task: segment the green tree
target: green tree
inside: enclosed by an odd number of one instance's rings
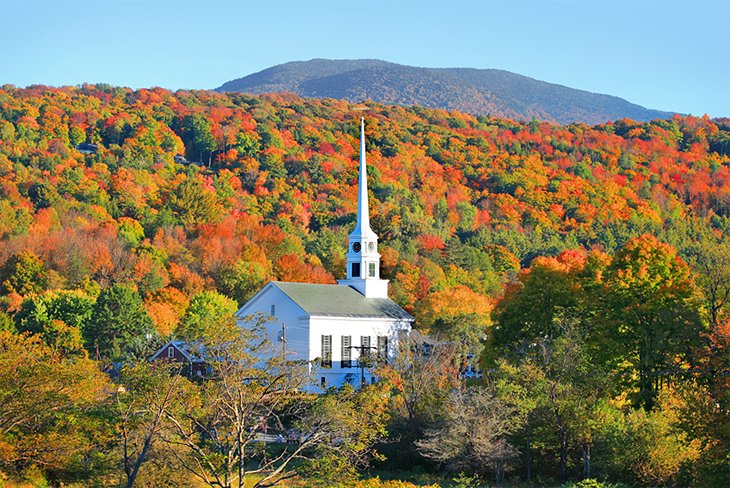
[[[225,266],[216,276],[216,282],[218,289],[222,291],[226,295],[236,300],[237,304],[243,304],[262,288],[271,272],[270,268],[258,261],[249,261],[242,259],[238,259],[234,264]]]
[[[13,333],[17,332],[14,322],[11,316],[7,313],[3,311],[0,311],[0,332],[9,332]]]
[[[576,257],[571,254],[556,258],[540,258],[535,260],[529,270],[519,276],[517,283],[509,285],[502,300],[498,302],[493,313],[494,324],[490,340],[490,346],[485,352],[489,354],[507,355],[516,358],[522,357],[535,342],[536,338],[556,338],[561,332],[557,326],[556,317],[565,311],[580,308],[585,302],[585,295],[580,279],[580,273],[583,269],[583,261],[570,261]]]
[[[313,441],[313,453],[305,462],[301,469],[304,475],[308,473],[335,483],[343,483],[357,478],[359,469],[366,468],[373,459],[384,460],[376,449],[376,443],[385,437],[387,424],[390,417],[388,406],[388,392],[380,385],[368,385],[357,391],[351,385],[347,384],[339,389],[332,389],[314,399],[305,416],[295,425]]]
[[[201,163],[204,162],[204,157],[207,152],[209,164],[216,147],[216,142],[211,132],[211,125],[209,120],[204,114],[198,113],[194,113],[184,117],[181,124],[182,130],[182,138],[191,155],[198,159]]]
[[[530,362],[524,362],[518,365],[514,365],[502,358],[497,363],[492,378],[496,396],[515,409],[515,422],[522,426],[524,439],[518,445],[524,445],[525,478],[529,483],[533,479],[533,442],[536,413],[543,397],[541,391],[534,386],[538,383],[538,378],[542,375],[542,371]]]
[[[173,191],[170,193],[167,206],[178,218],[181,223],[186,226],[193,226],[202,223],[208,223],[217,222],[220,218],[222,209],[218,202],[214,192],[204,189],[202,184],[191,172],[186,179]]]
[[[60,320],[69,325],[83,330],[88,324],[95,300],[82,291],[53,291],[29,297],[22,302],[20,310],[14,315],[19,330],[36,333],[40,333],[51,320]]]
[[[726,239],[719,241],[708,236],[696,242],[687,250],[688,258],[688,263],[695,272],[694,276],[703,293],[711,327],[716,327],[725,316],[727,306],[730,302],[730,241]]]
[[[722,469],[717,463],[719,459],[709,460],[707,438],[696,437],[686,424],[687,419],[699,420],[707,410],[707,396],[701,390],[687,398],[683,398],[682,388],[665,388],[657,396],[654,410],[635,409],[607,411],[599,426],[603,451],[597,458],[602,467],[602,473],[614,479],[650,486],[725,486],[727,481],[727,453],[723,454]],[[714,473],[697,473],[713,465]],[[701,478],[692,479],[691,474],[700,474]],[[685,403],[691,397],[694,403]]]
[[[10,259],[5,266],[2,275],[5,278],[2,283],[4,290],[9,293],[17,293],[24,296],[44,291],[48,286],[48,273],[41,259],[31,251],[22,251]]]
[[[591,471],[590,457],[595,435],[595,408],[607,398],[609,371],[606,367],[606,357],[595,354],[601,344],[595,331],[599,326],[596,320],[596,293],[602,292],[599,277],[607,259],[604,254],[594,253],[587,256],[579,252],[567,251],[555,258],[537,258],[530,269],[519,276],[519,282],[511,286],[495,310],[495,324],[483,357],[484,365],[490,368],[499,395],[518,410],[517,422],[525,428],[520,433],[524,438],[528,479],[532,477],[533,445],[550,445],[559,453],[557,476],[564,482],[567,478],[571,442],[579,445],[582,452],[584,476],[589,476]],[[550,432],[546,439],[541,431]]]
[[[136,342],[143,342],[156,334],[152,321],[144,307],[141,297],[131,286],[117,283],[112,285],[101,292],[94,306],[88,326],[85,331],[84,337],[87,345],[93,353],[97,352],[102,358],[109,359],[119,358]]]
[[[191,342],[200,341],[209,341],[214,337],[231,322],[238,308],[236,302],[225,296],[215,291],[203,291],[193,296],[185,314],[174,332],[175,337]]]
[[[242,132],[236,133],[236,142],[235,147],[241,156],[256,157],[260,149],[260,142],[257,133]]]
[[[38,209],[53,207],[61,198],[55,185],[45,182],[39,182],[32,184],[28,191],[28,195]]]

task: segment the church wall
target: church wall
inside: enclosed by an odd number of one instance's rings
[[[242,307],[237,314],[239,326],[246,328],[247,324],[242,317],[260,314],[269,319],[264,324],[266,332],[274,352],[280,354],[285,350],[288,360],[295,360],[308,359],[310,355],[309,348],[308,317],[299,307],[277,288],[270,286]],[[282,324],[285,326],[286,345],[280,339],[282,332]],[[273,316],[271,306],[274,305]]]
[[[358,364],[359,352],[357,348],[351,349],[351,355],[352,367],[342,367],[342,336],[351,336],[351,346],[361,346],[361,336],[370,336],[371,346],[377,347],[377,336],[388,337],[388,354],[390,360],[397,350],[398,336],[398,331],[411,331],[409,322],[389,319],[375,318],[341,317],[310,317],[309,338],[311,346],[309,359],[313,360],[322,357],[322,335],[331,336],[332,358],[332,368],[324,368],[317,364],[313,373],[317,384],[321,386],[321,379],[325,377],[325,387],[342,386],[349,379],[356,386],[360,385],[362,371]],[[365,369],[366,382],[370,384],[372,375],[369,369]],[[377,354],[376,349],[372,349],[371,354]]]

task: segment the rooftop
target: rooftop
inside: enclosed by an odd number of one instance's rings
[[[349,286],[326,284],[293,283],[287,282],[273,282],[272,284],[284,293],[295,302],[306,312],[311,315],[316,316],[362,317],[371,318],[389,318],[403,320],[412,320],[414,318],[389,298],[367,298]]]

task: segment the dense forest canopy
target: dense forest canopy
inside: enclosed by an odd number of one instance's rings
[[[480,393],[453,394],[453,365],[429,369],[427,401],[407,395],[415,372],[381,371],[399,387],[390,428],[423,435],[405,450],[468,470],[472,466],[439,449],[446,437],[472,420],[450,417],[442,412],[491,410],[494,422],[523,454],[505,441],[500,451],[486,453],[476,473],[483,476],[486,465],[503,477],[506,468],[532,471],[532,456],[544,466],[543,475],[564,481],[577,465],[591,475],[590,450],[600,445],[602,475],[650,484],[692,483],[727,462],[727,430],[713,431],[712,424],[727,426],[727,310],[730,288],[730,120],[678,116],[641,123],[626,119],[600,125],[529,123],[416,107],[370,105],[365,115],[372,229],[380,236],[383,278],[390,279],[390,296],[416,317],[416,328],[448,339],[463,360],[482,349],[482,365],[494,374],[489,398]],[[35,381],[47,373],[50,396],[79,363],[87,371],[67,380],[87,387],[63,409],[103,404],[108,388],[89,362],[145,359],[164,339],[208,336],[269,280],[333,283],[345,274],[345,246],[356,217],[359,107],[343,101],[303,99],[293,95],[259,95],[85,85],[78,87],[0,88],[0,357],[1,394],[15,388],[14,351],[26,348],[56,365],[56,375],[32,369],[22,371]],[[50,461],[17,439],[60,439],[68,431],[55,417],[42,426],[9,420],[11,427],[0,433],[0,471],[43,461],[57,477],[84,477],[67,461],[78,453]],[[704,400],[702,414],[672,438],[684,408]],[[77,442],[98,445],[113,436],[106,424]],[[695,387],[666,392],[681,377]],[[702,459],[706,470],[681,471]],[[635,451],[620,453],[623,443],[634,443]]]
[[[357,114],[348,103],[332,100],[306,100],[293,96],[251,96],[153,89],[136,91],[101,85],[72,88],[4,88],[0,91],[1,263],[5,263],[4,295],[17,302],[25,293],[10,281],[10,264],[21,252],[39,258],[45,278],[34,291],[136,281],[160,328],[169,295],[186,296],[213,288],[242,303],[267,279],[327,282],[344,275],[344,246],[356,211]],[[580,247],[614,252],[632,237],[648,232],[681,249],[699,233],[726,234],[730,209],[730,127],[726,121],[689,117],[640,123],[624,120],[597,126],[524,123],[436,110],[372,105],[366,125],[373,225],[382,240],[384,276],[392,280],[392,294],[411,311],[424,302],[422,321],[430,322],[440,295],[450,292],[497,297],[509,275],[538,257]],[[74,148],[83,142],[99,146],[94,153],[84,155]],[[174,161],[178,153],[192,163]]]

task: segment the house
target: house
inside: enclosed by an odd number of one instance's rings
[[[81,143],[75,146],[76,151],[77,150],[81,153],[87,155],[96,153],[98,150],[98,145],[94,144],[86,143]]]
[[[321,284],[269,282],[236,313],[240,327],[252,327],[256,317],[267,316],[271,319],[263,324],[270,340],[275,346],[276,353],[289,360],[302,360],[310,362],[311,372],[318,381],[313,391],[320,391],[332,386],[338,387],[348,383],[358,386],[375,381],[372,372],[372,365],[379,360],[386,361],[396,353],[399,339],[410,333],[414,318],[388,297],[388,281],[380,278],[380,255],[378,251],[378,237],[370,227],[368,201],[364,125],[364,118],[361,122],[360,163],[357,224],[349,237],[347,259],[347,276],[336,284]]]
[[[173,158],[174,162],[180,164],[188,164],[188,162],[186,158],[182,155],[180,154],[176,154]]]
[[[205,376],[207,371],[207,366],[205,361],[198,352],[194,352],[190,346],[183,341],[175,340],[171,340],[159,349],[156,352],[149,360],[150,362],[161,361],[184,363],[183,370],[183,374],[192,378]]]

